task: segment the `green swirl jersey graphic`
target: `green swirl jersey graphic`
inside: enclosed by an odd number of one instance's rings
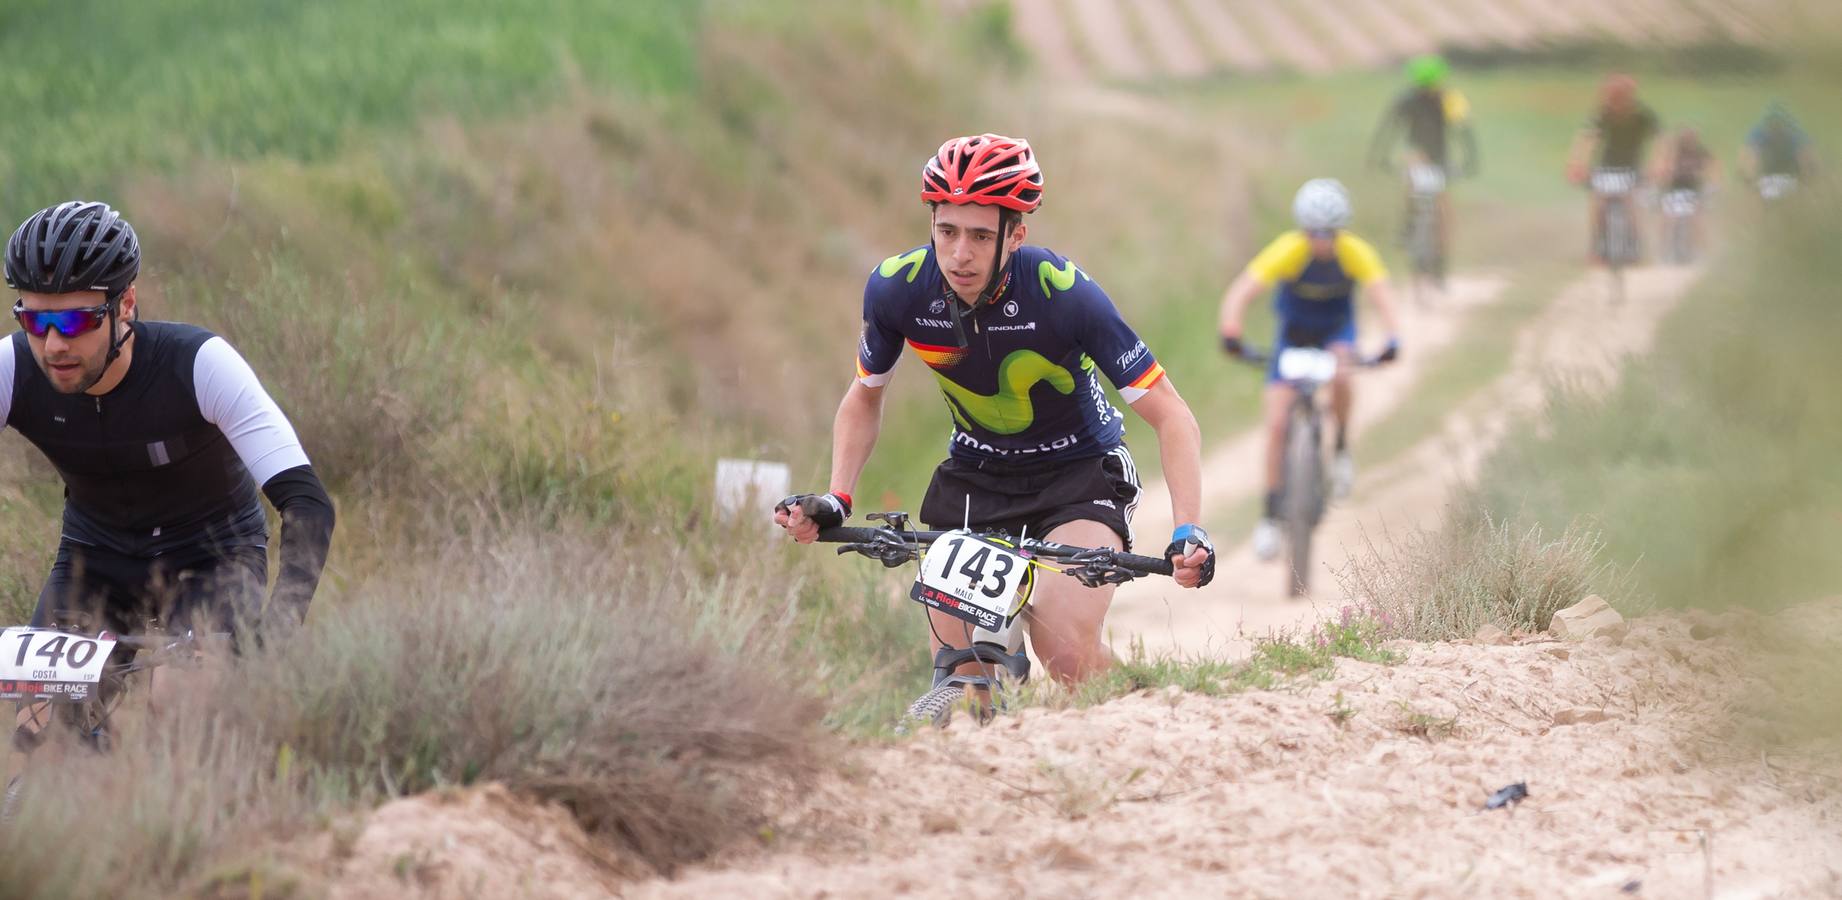
[[[956,422],[963,428],[970,428],[975,424],[993,433],[1007,435],[1020,433],[1034,424],[1034,411],[1029,392],[1038,382],[1046,381],[1061,394],[1071,394],[1076,386],[1076,377],[1065,368],[1055,364],[1034,350],[1017,350],[999,364],[997,393],[990,395],[979,394],[952,381],[939,372],[935,372]]]

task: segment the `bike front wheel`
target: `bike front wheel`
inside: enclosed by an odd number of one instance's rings
[[[1318,423],[1309,411],[1299,410],[1292,417],[1287,432],[1282,511],[1282,525],[1287,545],[1286,591],[1289,597],[1303,596],[1308,589],[1313,534],[1321,511],[1324,488]]]

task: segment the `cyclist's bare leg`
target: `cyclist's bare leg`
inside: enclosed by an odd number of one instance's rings
[[[1351,370],[1355,364],[1354,347],[1347,343],[1332,343],[1327,348],[1338,358],[1338,366],[1330,384],[1331,396],[1331,410],[1337,434],[1346,434],[1353,406],[1353,383]]]
[[[1267,438],[1265,491],[1268,495],[1279,491],[1282,485],[1284,445],[1287,420],[1296,391],[1286,384],[1268,384],[1263,395],[1263,414]]]
[[[1439,263],[1435,279],[1439,287],[1443,291],[1447,260],[1449,259],[1450,243],[1450,224],[1452,217],[1450,191],[1443,191],[1438,194],[1436,201],[1438,214],[1436,235]]]
[[[1031,644],[1052,678],[1065,685],[1072,685],[1105,671],[1114,663],[1114,655],[1104,641],[1102,626],[1114,592],[1114,585],[1086,588],[1073,578],[1041,572],[1026,614]],[[1112,528],[1098,521],[1078,520],[1054,527],[1045,538],[1049,541],[1084,547],[1121,549],[1123,542]]]
[[[1602,266],[1607,264],[1603,254],[1604,220],[1604,197],[1596,192],[1589,192],[1589,259],[1592,264]]]

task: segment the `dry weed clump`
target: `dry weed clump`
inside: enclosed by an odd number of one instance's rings
[[[1370,538],[1337,574],[1345,595],[1379,630],[1379,637],[1434,641],[1469,638],[1487,623],[1508,631],[1546,630],[1553,614],[1589,593],[1599,593],[1627,614],[1642,606],[1630,594],[1628,573],[1600,559],[1604,545],[1596,533],[1578,523],[1552,537],[1535,524],[1525,526],[1475,511],[1459,515],[1438,531],[1415,528],[1401,535],[1386,537],[1381,544]]]
[[[562,802],[591,833],[667,872],[755,830],[775,792],[797,787],[828,753],[822,713],[768,549],[731,553],[769,578],[718,581],[665,535],[518,532],[494,539],[481,528],[426,557],[404,551],[402,567],[335,592],[292,640],[226,663],[221,677],[159,709],[103,757],[35,758],[19,817],[0,831],[0,897],[121,896],[184,890],[223,864],[278,838],[316,830],[333,815],[383,799],[456,784],[499,781],[520,794]]]

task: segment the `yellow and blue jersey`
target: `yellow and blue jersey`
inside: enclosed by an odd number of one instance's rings
[[[1386,271],[1379,254],[1370,243],[1347,231],[1339,231],[1335,239],[1335,251],[1329,259],[1317,259],[1312,255],[1309,237],[1301,230],[1292,230],[1281,235],[1260,252],[1247,266],[1247,273],[1263,282],[1276,285],[1275,307],[1281,323],[1297,324],[1314,330],[1332,331],[1354,320],[1353,299],[1358,286],[1373,283],[1386,277]]]

